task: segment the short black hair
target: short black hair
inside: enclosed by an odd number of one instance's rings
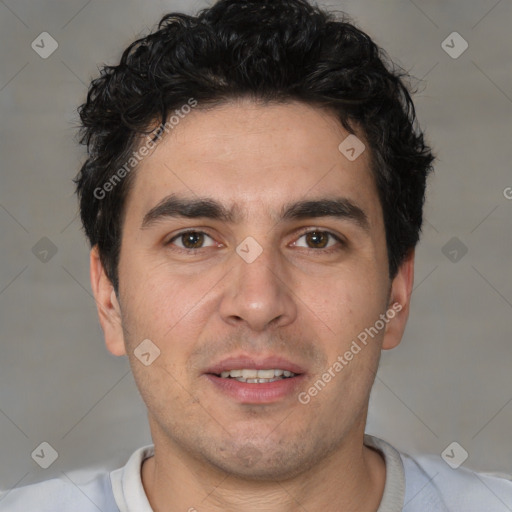
[[[415,110],[410,94],[410,76],[399,66],[343,13],[327,12],[303,0],[221,0],[194,16],[178,13],[166,14],[152,33],[133,42],[123,53],[118,66],[104,65],[90,85],[86,102],[80,106],[80,143],[87,145],[87,158],[74,181],[79,199],[82,224],[92,247],[98,244],[101,262],[117,293],[119,288],[118,265],[126,200],[134,175],[127,161],[136,169],[136,160],[131,161],[145,136],[157,131],[153,141],[161,135],[176,110],[188,105],[205,108],[242,98],[249,98],[265,104],[297,101],[331,110],[347,130],[354,134],[358,126],[369,146],[373,172],[382,208],[385,227],[390,278],[394,277],[402,261],[419,240],[427,175],[432,169],[433,156],[417,123]]]

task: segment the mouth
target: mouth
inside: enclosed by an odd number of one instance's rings
[[[286,370],[280,369],[262,369],[258,370],[254,369],[237,369],[235,370],[231,370],[223,371],[215,376],[225,379],[235,379],[236,381],[254,384],[258,383],[259,384],[267,383],[295,377],[299,374]]]
[[[305,377],[305,370],[300,366],[282,358],[273,357],[260,360],[248,357],[232,357],[213,366],[206,371],[205,375],[216,391],[227,397],[240,403],[251,404],[266,404],[279,401],[295,393],[298,387]]]

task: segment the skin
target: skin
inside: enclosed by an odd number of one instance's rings
[[[246,99],[205,110],[194,109],[140,164],[126,205],[119,268],[120,289],[116,296],[100,262],[96,246],[90,251],[91,281],[108,350],[117,356],[127,355],[146,407],[156,455],[143,463],[142,480],[150,504],[156,512],[195,509],[199,511],[250,511],[343,510],[376,511],[382,496],[386,472],[382,455],[362,444],[369,397],[382,349],[390,349],[399,344],[406,324],[413,281],[414,251],[410,252],[393,281],[389,277],[383,216],[372,175],[368,148],[352,163],[337,148],[348,135],[332,113],[296,102],[278,105],[258,105]],[[268,404],[243,404],[219,392],[201,373],[211,364],[237,351],[263,356],[277,354],[301,365],[306,371],[305,383],[292,395]],[[227,205],[238,204],[246,218],[232,224],[210,219],[168,218],[141,230],[144,214],[172,192],[189,197],[209,196]],[[330,198],[341,195],[359,206],[369,218],[368,231],[348,219],[325,217],[279,222],[282,205],[304,199]],[[297,393],[306,390],[348,349],[359,333],[372,326],[396,302],[403,308],[306,406],[298,402]],[[185,255],[187,239],[174,238],[174,245],[164,245],[186,227],[206,233],[201,251]],[[133,352],[143,339],[150,339],[160,350],[160,356],[149,366],[142,365]],[[235,248],[250,235],[264,250],[250,265],[237,254]],[[305,228],[331,232],[347,241],[343,246],[334,239],[318,242],[299,231]]]

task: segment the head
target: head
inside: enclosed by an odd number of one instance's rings
[[[108,349],[116,355],[128,354],[139,389],[148,407],[153,437],[170,448],[198,456],[221,469],[262,478],[284,478],[323,459],[364,424],[368,399],[381,349],[397,346],[405,328],[412,285],[414,250],[420,235],[426,178],[434,159],[418,128],[404,73],[392,64],[381,49],[345,17],[336,17],[300,0],[222,0],[194,17],[176,13],[163,17],[156,31],[125,49],[119,65],[105,66],[90,87],[87,100],[80,108],[83,141],[89,154],[76,180],[83,226],[91,245],[91,280]],[[296,365],[299,375],[290,394],[264,404],[230,398],[210,381],[226,358],[243,355],[257,358],[278,357]],[[148,367],[137,358],[136,348],[147,338],[160,354]],[[331,379],[318,393],[307,392],[330,367]],[[339,372],[331,367],[348,350],[354,355]],[[248,449],[259,454],[249,465],[241,464]],[[356,140],[356,159],[342,143]],[[360,334],[374,328],[363,345]]]

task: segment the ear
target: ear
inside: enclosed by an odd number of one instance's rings
[[[410,306],[410,300],[412,292],[414,279],[414,262],[415,252],[412,248],[398,269],[397,274],[392,281],[387,315],[390,319],[387,324],[382,346],[382,349],[387,350],[394,348],[400,343],[405,329],[409,314]]]
[[[91,249],[90,256],[90,274],[91,284],[97,307],[100,322],[104,335],[107,348],[112,354],[117,356],[126,355],[122,325],[122,320],[120,306],[117,299],[114,288],[110,280],[107,276],[100,260],[98,246],[96,245]]]

